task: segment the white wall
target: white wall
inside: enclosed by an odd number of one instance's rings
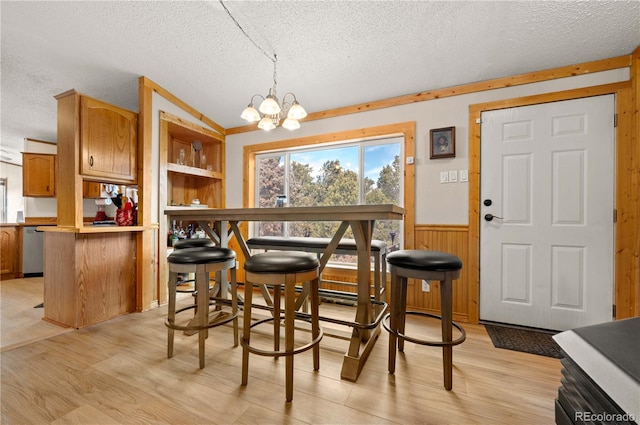
[[[629,68],[620,69],[549,81],[427,101],[302,123],[301,128],[292,132],[280,127],[269,132],[257,131],[226,136],[226,207],[242,207],[243,147],[248,145],[355,129],[409,121],[416,121],[415,159],[416,169],[416,224],[468,224],[468,183],[439,184],[440,171],[468,169],[469,105],[485,102],[592,86],[629,80]],[[429,129],[456,126],[456,158],[429,160]]]
[[[7,210],[6,223],[17,223],[17,211],[24,211],[24,199],[22,195],[22,166],[0,161],[0,178],[7,178]]]

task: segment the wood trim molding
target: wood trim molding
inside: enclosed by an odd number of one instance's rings
[[[480,185],[480,127],[479,120],[483,111],[522,106],[608,94],[616,94],[616,110],[618,114],[618,125],[616,131],[616,205],[618,216],[615,233],[615,300],[618,319],[638,315],[638,308],[640,301],[638,297],[638,254],[640,250],[638,244],[638,159],[637,131],[633,132],[632,117],[635,113],[637,122],[637,102],[634,106],[630,100],[633,85],[637,83],[638,76],[636,70],[636,75],[632,75],[632,81],[623,82],[552,93],[471,105],[469,111],[469,260],[468,274],[469,280],[469,320],[477,323],[479,319],[479,287]]]
[[[222,135],[226,135],[226,130],[221,126],[195,109],[160,86],[148,78],[143,76],[140,79],[140,84],[145,87],[159,94],[184,110],[194,117],[210,126]]]
[[[243,162],[244,166],[243,175],[243,207],[249,207],[254,205],[255,181],[255,158],[257,154],[266,151],[283,149],[357,139],[363,139],[399,135],[403,135],[405,140],[404,149],[404,203],[405,213],[404,228],[405,248],[409,249],[413,248],[415,243],[413,230],[415,221],[415,164],[406,164],[406,157],[415,157],[415,121],[401,123],[323,134],[245,146],[243,150]]]
[[[622,68],[631,66],[631,54],[617,57],[539,71],[512,76],[422,92],[332,109],[318,112],[310,113],[302,122],[324,119],[356,113],[398,106],[413,103],[437,99],[521,85],[593,73]],[[230,135],[258,130],[255,124],[242,126],[226,129],[226,134]]]

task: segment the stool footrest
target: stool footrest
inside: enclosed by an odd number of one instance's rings
[[[204,326],[198,325],[176,325],[175,322],[171,322],[168,318],[165,320],[165,324],[168,328],[176,330],[187,331],[195,331],[212,328],[218,326],[228,323],[232,321],[239,316],[239,309],[235,314],[231,313],[232,314],[225,313],[225,317],[216,320]],[[196,305],[191,305],[178,309],[175,313],[176,315],[187,310],[196,308]]]
[[[387,313],[382,320],[382,326],[390,333],[394,334],[400,339],[421,345],[442,347],[458,345],[465,341],[466,337],[466,332],[460,325],[455,322],[452,322],[452,326],[459,330],[462,335],[458,338],[449,342],[441,341],[431,341],[415,338],[390,329],[389,325],[387,323],[390,317],[390,313]],[[442,320],[441,316],[425,312],[411,311],[406,311],[405,314],[410,315],[426,316]]]
[[[295,348],[291,351],[279,350],[280,351],[270,350],[261,350],[246,343],[244,339],[244,334],[240,339],[241,346],[246,348],[250,352],[261,356],[280,357],[292,356],[308,350],[312,348],[320,342],[324,335],[323,329],[320,326],[318,337],[306,344]],[[252,324],[250,328],[275,320],[273,317],[263,319],[259,320]],[[296,318],[296,320],[302,320],[309,323],[312,321],[302,318]]]

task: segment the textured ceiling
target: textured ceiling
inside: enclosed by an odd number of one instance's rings
[[[278,94],[293,91],[309,113],[428,90],[629,54],[640,44],[640,1],[601,1],[597,2],[513,1],[229,1],[224,4],[257,47],[240,30],[217,1],[79,2],[16,2],[0,1],[1,35],[1,133],[0,160],[19,163],[24,137],[56,141],[56,103],[53,96],[72,88],[85,94],[133,110],[138,111],[138,76],[146,76],[227,129],[245,124],[238,116],[253,94],[265,94],[272,85],[273,64],[267,56],[278,55]]]

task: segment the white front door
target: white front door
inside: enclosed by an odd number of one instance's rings
[[[482,113],[481,135],[480,262],[480,319],[546,329],[563,330],[612,320],[614,235],[613,219],[614,199],[614,95],[609,95],[492,111]]]

